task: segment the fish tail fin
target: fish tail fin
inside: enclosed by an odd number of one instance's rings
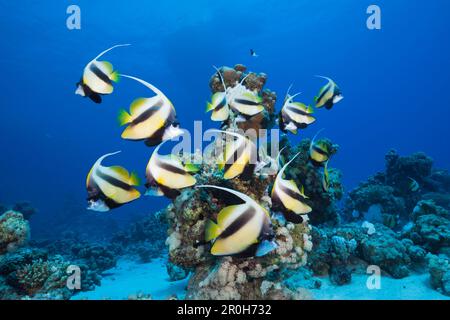
[[[189,173],[196,173],[200,171],[200,168],[196,165],[192,163],[189,162],[184,165],[185,170]]]
[[[130,176],[130,184],[134,186],[139,186],[141,183],[141,181],[139,177],[136,172],[132,172]]]
[[[122,126],[131,122],[132,121],[132,117],[131,116],[126,110],[123,109],[119,111],[118,119],[120,126]]]
[[[209,112],[210,111],[214,109],[212,108],[214,108],[212,103],[208,102],[207,101],[205,112]]]
[[[221,230],[219,226],[211,220],[209,220],[206,222],[205,229],[205,241],[208,242],[217,238],[220,234]]]
[[[118,71],[117,70],[113,72],[110,76],[110,78],[112,81],[117,83],[120,79],[120,75]]]

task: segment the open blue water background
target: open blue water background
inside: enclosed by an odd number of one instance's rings
[[[86,63],[106,48],[119,43],[132,43],[131,47],[116,49],[105,56],[119,71],[140,77],[156,85],[173,101],[182,127],[192,130],[194,120],[202,120],[204,128],[217,127],[204,112],[205,101],[210,97],[208,82],[213,72],[212,65],[246,64],[252,71],[268,73],[269,77],[266,86],[283,96],[290,83],[295,83],[294,90],[303,92],[300,101],[310,102],[324,83],[313,76],[319,74],[332,77],[341,87],[346,98],[330,111],[318,110],[316,124],[292,139],[297,142],[302,136],[312,137],[319,128],[326,128],[325,135],[340,145],[341,149],[330,165],[342,169],[347,190],[384,167],[384,154],[392,147],[404,155],[421,150],[433,157],[437,166],[448,168],[450,163],[450,150],[448,146],[450,110],[448,99],[450,64],[450,29],[448,23],[449,1],[314,0],[220,1],[83,1],[0,1],[1,52],[0,57],[1,152],[0,157],[0,203],[10,204],[22,200],[30,200],[39,210],[33,221],[36,228],[43,228],[71,204],[87,215],[95,213],[85,211],[85,177],[95,160],[105,153],[122,149],[122,154],[110,159],[108,164],[120,164],[140,172],[142,177],[152,149],[138,143],[120,140],[121,129],[116,120],[118,110],[129,105],[134,98],[149,95],[144,87],[125,78],[118,84],[113,95],[105,97],[101,106],[74,94],[75,86]],[[168,203],[167,199],[147,197],[109,213],[120,222],[137,213],[156,211]],[[366,8],[371,4],[378,4],[382,10],[382,30],[372,32],[366,28]],[[82,30],[66,29],[66,9],[72,3],[81,7]],[[256,59],[249,56],[249,48],[255,49],[260,56]]]

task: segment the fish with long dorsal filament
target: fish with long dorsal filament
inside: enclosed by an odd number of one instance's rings
[[[298,102],[294,102],[294,98],[301,93],[297,93],[291,96],[289,93],[291,86],[290,86],[286,95],[283,107],[282,108],[280,114],[279,124],[282,131],[289,131],[294,134],[297,134],[298,129],[305,129],[309,125],[315,122],[317,120],[311,115],[314,113],[314,109],[310,106],[306,106],[305,104]]]
[[[199,171],[199,169],[196,165],[189,163],[183,163],[179,157],[173,154],[165,155],[161,155],[158,153],[162,145],[163,145],[168,141],[168,139],[155,148],[148,163],[146,170],[146,177],[147,181],[146,185],[147,189],[146,195],[157,196],[166,196],[173,199],[180,194],[179,190],[196,185],[196,178],[191,175],[191,173],[195,173]]]
[[[114,89],[113,86],[113,82],[117,82],[119,79],[119,73],[113,69],[112,64],[106,61],[98,61],[103,55],[117,47],[129,46],[129,44],[119,44],[121,45],[116,45],[102,52],[85,66],[81,80],[76,84],[77,88],[75,93],[84,97],[88,97],[96,103],[101,103],[102,100],[101,95],[107,95],[112,93]]]
[[[126,75],[120,75],[123,77],[135,80],[141,83],[155,93],[157,94],[150,98],[139,98],[133,101],[130,107],[130,113],[125,110],[121,110],[118,117],[120,125],[128,125],[121,135],[123,139],[137,141],[144,140],[148,146],[153,146],[157,145],[163,141],[169,140],[182,134],[183,132],[179,127],[176,116],[176,111],[170,100],[157,88],[153,85],[145,81],[135,77]]]
[[[310,159],[313,164],[313,165],[321,167],[322,166],[330,159],[330,152],[328,144],[323,140],[316,142],[316,139],[319,134],[324,130],[322,128],[313,138],[311,141],[310,145],[309,152]]]
[[[304,202],[308,198],[305,194],[303,184],[300,190],[294,180],[288,180],[283,178],[286,169],[295,159],[300,153],[298,153],[280,169],[273,185],[271,195],[273,208],[283,213],[283,215],[287,221],[294,223],[301,223],[305,220],[303,216],[311,212],[312,208]],[[279,153],[277,160],[278,161],[280,155],[283,149]]]
[[[243,117],[252,117],[264,110],[264,106],[262,104],[262,98],[252,91],[246,88],[243,83],[250,74],[246,76],[238,83],[237,83],[232,87],[227,87],[222,74],[218,68],[214,66],[221,81],[224,88],[224,92],[218,92],[214,94],[210,103],[207,103],[206,112],[212,111],[211,119],[214,121],[226,121],[230,115],[230,108],[238,113]]]
[[[99,158],[95,163],[89,172],[86,181],[86,186],[88,193],[88,209],[94,211],[105,212],[137,199],[140,197],[140,192],[134,187],[140,185],[139,177],[134,172],[130,174],[126,169],[120,166],[116,166],[106,167],[102,165],[102,161],[108,157],[120,153],[120,151],[117,152],[106,154]]]
[[[410,177],[408,177],[409,181],[408,187],[411,192],[417,192],[420,188],[420,186],[418,182],[414,179]]]
[[[226,141],[222,156],[222,157],[218,162],[218,169],[224,171],[224,179],[232,179],[239,176],[243,179],[250,179],[254,172],[258,159],[258,151],[255,143],[248,138],[240,134],[234,132],[217,130],[210,130],[210,132],[215,132],[220,133],[234,137],[237,139],[230,141]]]
[[[207,220],[205,228],[205,241],[213,243],[211,250],[211,254],[217,256],[227,256],[231,255],[248,256],[262,256],[277,248],[277,244],[274,241],[274,231],[273,233],[269,212],[254,200],[248,196],[240,192],[227,188],[211,185],[200,185],[195,188],[211,188],[216,189],[230,193],[242,200],[242,204],[228,206],[222,209],[218,214],[217,219],[217,223],[211,220]]]
[[[318,108],[325,106],[326,109],[330,110],[333,106],[344,98],[340,89],[334,81],[330,78],[321,76],[316,77],[322,78],[328,80],[328,83],[322,87],[319,93],[315,98],[316,106]]]

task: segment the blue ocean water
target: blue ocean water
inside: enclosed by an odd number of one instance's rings
[[[446,97],[450,67],[450,52],[448,18],[450,3],[446,1],[367,1],[363,0],[267,1],[173,1],[76,1],[1,1],[0,6],[0,26],[2,41],[0,58],[2,121],[0,132],[2,138],[0,162],[0,203],[8,204],[27,199],[40,211],[33,219],[36,229],[42,229],[70,206],[88,215],[93,213],[85,210],[85,177],[94,161],[104,153],[123,150],[113,161],[137,171],[142,175],[152,150],[141,143],[120,140],[121,129],[116,120],[119,109],[128,106],[135,97],[148,95],[145,88],[124,79],[116,87],[115,95],[105,97],[103,104],[97,105],[74,94],[75,86],[85,65],[101,51],[119,43],[132,43],[130,47],[117,49],[109,53],[106,59],[122,72],[142,78],[158,86],[174,102],[179,120],[184,128],[192,130],[194,120],[202,120],[204,128],[217,127],[204,112],[205,102],[211,97],[207,82],[214,71],[211,66],[245,64],[252,71],[267,73],[269,77],[266,86],[282,97],[290,84],[294,82],[296,91],[303,91],[302,100],[311,101],[323,82],[313,76],[319,74],[333,77],[342,89],[345,99],[330,111],[320,110],[317,123],[292,139],[298,142],[303,136],[311,137],[321,128],[326,128],[325,135],[341,146],[340,151],[333,161],[333,166],[342,170],[347,191],[384,166],[384,155],[391,147],[403,154],[422,151],[433,157],[437,166],[447,167],[450,162],[450,151],[445,142],[450,132],[448,121],[450,114]],[[145,198],[108,213],[119,221],[126,220],[137,212],[148,213],[164,207],[169,200],[156,198]],[[382,30],[368,30],[366,26],[366,8],[374,3],[382,8]],[[81,30],[69,30],[66,26],[66,9],[71,3],[81,7]],[[250,47],[258,52],[259,58],[249,56]]]

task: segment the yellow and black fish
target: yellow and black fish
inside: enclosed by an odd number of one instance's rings
[[[113,70],[112,64],[106,61],[98,61],[98,59],[111,50],[118,47],[128,46],[130,44],[123,44],[114,46],[104,51],[86,65],[83,72],[82,79],[77,84],[77,88],[75,93],[84,97],[88,97],[96,103],[101,103],[102,100],[101,95],[111,94],[113,91],[113,82],[117,82],[119,79],[119,73]]]
[[[140,192],[133,187],[140,185],[139,179],[135,173],[129,174],[127,170],[119,166],[104,167],[101,163],[107,157],[118,153],[121,151],[113,153],[107,154],[99,158],[93,166],[87,176],[86,185],[88,193],[88,209],[95,211],[105,212],[137,199],[140,197]]]
[[[160,148],[166,141],[156,147],[148,163],[146,170],[146,175],[147,181],[146,185],[147,189],[146,195],[157,196],[166,196],[173,199],[180,194],[179,190],[185,188],[190,187],[196,184],[196,179],[189,173],[195,173],[199,171],[198,167],[189,163],[183,164],[179,157],[173,154],[165,155],[160,155],[158,152]]]
[[[299,93],[292,96],[290,95],[288,90],[285,101],[280,113],[280,127],[283,132],[289,131],[294,134],[297,134],[297,129],[305,129],[309,125],[315,122],[317,120],[311,115],[314,113],[314,109],[310,106],[306,106],[305,104],[298,102],[294,102],[293,100]]]
[[[318,135],[322,130],[320,130],[314,137],[311,142],[310,145],[310,151],[309,149],[310,158],[311,162],[316,166],[322,166],[329,160],[330,156],[330,152],[328,144],[323,140],[316,142],[316,139]]]
[[[408,186],[410,191],[413,192],[417,192],[420,188],[420,186],[418,182],[414,179],[410,177],[407,178],[410,180],[410,181]]]
[[[229,101],[231,102],[229,104],[232,109],[240,114],[245,117],[251,117],[262,112],[264,110],[264,106],[262,104],[263,99],[255,93],[249,90],[244,87],[244,89],[240,89],[236,87],[231,88]]]
[[[224,81],[222,74],[218,68],[214,67],[216,70],[224,88],[224,92],[218,92],[213,95],[212,102],[207,104],[207,112],[213,111],[211,118],[214,121],[224,121],[228,119],[230,115],[230,108],[239,114],[244,117],[252,117],[263,111],[264,107],[262,104],[263,99],[256,93],[246,88],[243,84],[244,80],[250,75],[245,76],[239,83],[237,83],[232,87],[227,87]]]
[[[280,170],[276,178],[273,186],[271,195],[273,207],[276,210],[282,212],[286,220],[295,223],[302,223],[304,220],[303,215],[310,213],[313,209],[304,202],[307,197],[304,192],[304,187],[302,186],[300,191],[294,180],[287,180],[283,178],[286,169],[300,153],[298,153],[288,162]]]
[[[210,130],[212,132],[222,133],[237,138],[226,142],[222,158],[219,162],[219,170],[224,170],[224,179],[232,179],[239,176],[243,179],[250,179],[254,172],[258,159],[258,154],[256,146],[250,139],[240,134],[228,131]]]
[[[207,103],[206,113],[207,112],[212,111],[211,118],[211,120],[216,121],[226,121],[229,117],[229,112],[230,112],[225,92],[216,92],[212,97],[212,101]]]
[[[202,185],[197,188],[212,188],[231,193],[242,200],[242,204],[228,206],[222,209],[218,214],[216,222],[208,220],[205,227],[205,241],[213,243],[211,250],[211,254],[217,256],[227,256],[231,255],[248,256],[262,256],[277,248],[277,244],[273,241],[274,235],[269,214],[264,208],[251,198],[244,194],[234,190],[217,186],[207,185]]]
[[[136,141],[145,140],[145,143],[149,146],[157,145],[163,141],[169,140],[182,134],[183,132],[179,127],[176,117],[175,109],[170,100],[157,88],[151,84],[135,77],[124,75],[121,76],[135,80],[141,83],[152,91],[157,94],[150,98],[141,98],[134,100],[130,107],[130,113],[122,109],[119,114],[119,121],[120,125],[128,125],[121,135],[123,139]]]
[[[340,101],[344,98],[340,89],[333,80],[327,77],[317,76],[318,77],[328,80],[328,83],[323,87],[321,89],[318,96],[315,97],[316,107],[320,108],[324,106],[328,110],[332,108],[334,104],[338,103]]]

